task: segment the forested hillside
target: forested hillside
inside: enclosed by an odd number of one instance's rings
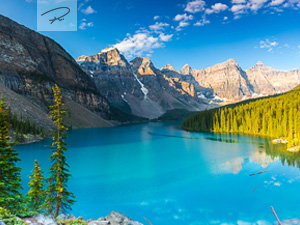
[[[239,104],[201,112],[194,114],[185,119],[182,124],[182,128],[186,130],[197,131],[244,133],[258,135],[267,136],[277,138],[288,138],[288,147],[297,146],[300,144],[300,113],[299,109],[300,103],[300,86],[297,87],[283,95],[262,99],[256,101],[246,102]]]

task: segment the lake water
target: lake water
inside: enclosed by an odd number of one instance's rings
[[[76,195],[77,202],[73,207],[73,214],[87,218],[96,218],[107,215],[113,210],[121,212],[146,225],[145,216],[153,225],[169,225],[226,224],[256,224],[260,225],[273,224],[275,219],[270,209],[272,205],[281,220],[299,217],[300,199],[300,172],[297,167],[298,155],[293,153],[285,153],[283,145],[272,145],[268,139],[238,135],[225,135],[205,133],[196,133],[186,132],[179,129],[180,122],[157,122],[106,128],[74,130],[69,134],[68,143],[67,160],[71,167],[72,177],[68,188]],[[28,175],[33,168],[35,158],[40,163],[47,177],[50,164],[48,159],[51,155],[50,140],[38,143],[15,147],[20,151],[23,185],[27,192]],[[266,170],[269,172],[251,176],[246,175]]]

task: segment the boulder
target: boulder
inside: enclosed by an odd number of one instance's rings
[[[300,220],[298,219],[289,219],[291,220],[287,220],[281,221],[281,225],[300,225]],[[274,223],[277,224],[279,223]]]
[[[110,222],[111,225],[144,225],[138,222],[134,221],[125,215],[121,213],[114,211],[113,210],[106,218],[106,220]]]
[[[36,220],[36,224],[34,225],[56,225],[55,219],[51,216],[47,216],[40,214],[36,214],[38,215],[35,215],[31,218]]]
[[[65,214],[60,214],[56,219],[56,221],[61,220],[70,220],[75,219],[77,218],[73,215],[71,214],[63,215]]]

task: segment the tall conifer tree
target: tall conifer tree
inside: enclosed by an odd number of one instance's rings
[[[33,170],[31,172],[33,173],[28,177],[31,179],[28,185],[30,188],[29,193],[28,191],[29,203],[29,207],[33,210],[37,212],[41,212],[41,207],[44,202],[46,196],[44,192],[45,180],[43,176],[43,172],[38,163],[36,159],[35,161],[35,165]]]
[[[20,189],[22,189],[21,182],[21,177],[20,173],[22,168],[17,167],[16,163],[21,160],[18,157],[18,153],[11,147],[14,145],[9,142],[10,139],[9,134],[9,125],[7,120],[8,118],[8,113],[6,109],[6,104],[5,104],[3,95],[2,93],[0,104],[0,207],[5,208],[9,210],[13,213],[17,214],[21,207],[22,207],[22,203],[23,197],[20,192]]]
[[[57,217],[60,212],[65,212],[71,209],[71,207],[75,202],[73,193],[69,192],[67,189],[67,185],[70,177],[69,166],[66,161],[65,153],[67,149],[67,145],[65,141],[67,137],[66,135],[67,129],[63,121],[63,117],[67,112],[64,106],[62,99],[61,91],[57,85],[52,87],[54,94],[54,98],[55,104],[50,107],[49,118],[51,118],[55,125],[55,129],[53,131],[52,141],[53,153],[51,157],[52,165],[50,169],[51,174],[48,180],[49,184],[47,192],[47,196],[46,203],[44,206],[48,213],[54,211],[54,216]]]

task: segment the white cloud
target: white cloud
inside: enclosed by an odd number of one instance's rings
[[[32,0],[26,0],[26,2],[32,2]]]
[[[270,6],[275,6],[280,5],[286,0],[272,0],[272,3],[271,1]]]
[[[185,12],[185,14],[177,14],[174,19],[176,21],[184,21],[193,20],[193,16],[191,15],[188,16]]]
[[[233,5],[231,8],[231,10],[235,15],[245,13],[245,12],[247,8],[247,6],[242,4],[236,4],[238,5]]]
[[[257,12],[256,11],[263,7],[264,3],[265,3],[269,0],[250,0],[248,4],[247,3],[247,7],[253,11]]]
[[[215,3],[217,4],[212,5],[210,9],[206,9],[205,11],[207,14],[218,13],[222,11],[224,11],[228,9],[228,6],[225,4],[219,3]]]
[[[232,0],[232,4],[239,4],[246,3],[246,0]]]
[[[156,20],[160,18],[160,16],[154,16],[154,18],[152,19]]]
[[[153,49],[155,49],[164,47],[164,42],[166,42],[170,41],[173,35],[166,35],[161,33],[161,34],[157,36],[149,31],[145,30],[139,31],[138,31],[133,35],[128,34],[126,38],[125,38],[120,42],[114,45],[115,49],[116,48],[126,56],[130,58],[134,56],[139,56],[146,52],[151,53],[153,52]]]
[[[201,0],[194,0],[196,1],[192,1],[187,4],[184,10],[191,13],[195,13],[197,12],[204,11],[205,1]]]
[[[150,29],[155,31],[164,30],[164,27],[168,27],[170,25],[168,23],[164,23],[160,22],[161,23],[156,22],[154,25],[150,25],[149,27]]]
[[[166,35],[162,33],[159,35],[160,40],[164,42],[166,42],[170,41],[173,36],[173,34],[167,35]]]
[[[272,42],[268,39],[267,38],[264,42],[264,40],[260,41],[260,48],[264,48],[268,49],[268,52],[272,52],[274,48],[274,47],[278,46],[278,42],[274,41]]]
[[[208,24],[211,22],[204,17],[206,16],[203,16],[201,20],[196,22],[195,24],[194,22],[194,26],[205,26],[203,25]]]
[[[87,23],[85,22],[81,22],[80,27],[79,25],[79,29],[84,30],[88,27],[93,27],[94,25],[94,23],[92,22]],[[82,20],[87,21],[85,19]]]
[[[228,20],[228,17],[226,15],[223,19],[224,21]]]
[[[189,22],[182,21],[179,23],[179,27],[185,27],[189,25]]]
[[[86,9],[82,9],[81,12],[87,15],[95,13],[98,13],[90,6],[89,5]]]

